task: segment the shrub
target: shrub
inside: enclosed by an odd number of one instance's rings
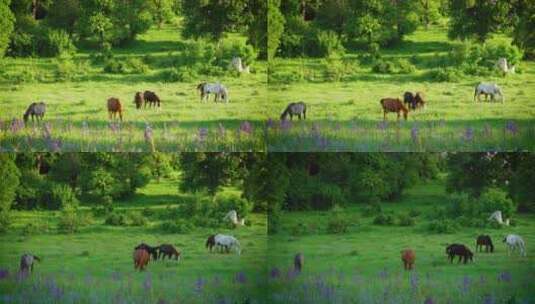
[[[9,227],[11,223],[11,215],[10,217],[9,211],[1,210],[0,211],[0,233],[6,232]]]
[[[350,225],[349,221],[345,218],[341,216],[334,216],[329,219],[327,226],[327,232],[329,233],[336,234],[345,233],[347,232]]]
[[[168,233],[177,233],[181,234],[188,233],[192,231],[194,227],[192,223],[190,221],[182,219],[176,219],[178,220],[171,221],[167,221],[163,222],[160,226],[161,230]]]
[[[312,48],[307,48],[307,49],[311,56],[320,57],[324,58],[338,55],[342,55],[345,53],[345,49],[342,44],[340,38],[337,33],[329,30],[317,30],[315,34],[315,38],[312,42]]]
[[[267,228],[268,232],[269,235],[275,234],[279,231],[281,222],[281,212],[282,212],[278,206],[272,206],[269,211],[268,214],[268,224]]]
[[[254,62],[257,57],[257,53],[253,47],[240,40],[241,41],[230,41],[232,42],[223,41],[219,46],[214,55],[216,60],[215,64],[226,70],[233,57],[240,57],[243,64],[247,66],[251,66]]]
[[[497,210],[502,211],[503,218],[510,218],[514,213],[516,207],[514,203],[511,199],[507,197],[507,193],[501,189],[497,188],[487,188],[481,195],[478,200],[478,208],[479,213],[483,213],[484,216],[487,216],[493,212]]]
[[[340,81],[346,74],[346,68],[347,66],[343,64],[341,60],[332,59],[328,59],[323,61],[323,64],[325,68],[325,78],[329,81]]]
[[[126,63],[127,69],[129,73],[137,74],[141,74],[146,73],[150,70],[148,65],[144,63],[142,59],[135,57],[130,57],[126,59]]]
[[[186,67],[181,67],[179,68],[172,68],[168,70],[162,71],[159,77],[164,81],[167,82],[191,82],[198,78],[198,76],[194,69]]]
[[[280,71],[272,72],[274,71],[269,71],[268,76],[268,81],[269,83],[278,84],[289,84],[303,81],[304,80],[304,76],[302,72],[300,71]]]
[[[23,227],[22,231],[22,235],[26,236],[30,236],[33,235],[39,231],[39,227],[35,224],[30,222]]]
[[[417,209],[413,208],[412,207],[409,211],[408,215],[411,217],[418,217],[421,213],[422,212]]]
[[[306,225],[303,223],[299,223],[291,227],[291,229],[290,234],[294,236],[298,236],[307,234],[308,230]]]
[[[70,54],[74,53],[76,49],[73,44],[68,33],[63,30],[55,29],[45,28],[35,35],[34,47],[38,55],[42,57],[53,57]]]
[[[80,216],[75,208],[71,207],[67,207],[61,212],[60,219],[58,226],[59,230],[63,232],[69,233],[73,233],[78,231],[80,227],[86,224],[89,220],[84,219],[84,217]]]
[[[64,59],[66,60],[61,60],[57,62],[56,67],[55,76],[57,81],[63,81],[72,80],[76,74],[76,72],[80,70],[73,61],[69,59]]]
[[[225,191],[223,192],[218,192],[214,198],[214,202],[218,209],[219,213],[224,216],[227,212],[231,210],[236,210],[239,218],[244,218],[248,215],[252,208],[252,204],[246,200],[242,198],[238,192]]]
[[[106,61],[104,67],[104,71],[108,73],[123,74],[135,74],[146,73],[149,71],[149,67],[141,59],[134,57],[128,57],[130,58],[122,59],[112,58]]]
[[[362,206],[362,215],[366,217],[369,217],[380,214],[382,213],[382,209],[380,204],[378,203],[374,203],[370,204],[366,204],[363,208]]]
[[[394,217],[392,214],[380,213],[374,218],[373,223],[377,225],[393,225],[394,223]]]
[[[461,79],[461,75],[460,71],[454,68],[435,68],[437,69],[433,69],[426,73],[426,77],[430,79],[431,80],[438,82],[457,82]]]
[[[132,212],[128,214],[129,222],[130,220],[130,225],[135,226],[144,226],[146,225],[148,221],[147,220],[143,215],[142,213],[138,212]]]
[[[408,214],[400,214],[398,217],[398,224],[401,226],[414,226],[415,224],[415,219]]]
[[[115,226],[125,226],[127,223],[127,217],[123,214],[114,212],[114,213],[109,214],[105,220],[105,224]]]
[[[105,64],[103,70],[104,72],[108,73],[123,74],[127,73],[127,68],[125,64],[123,62],[116,59],[109,59]]]
[[[441,219],[439,220],[434,220],[429,223],[427,227],[429,231],[437,233],[453,233],[459,229],[459,224],[452,220],[448,219]]]
[[[55,210],[70,207],[75,208],[79,203],[72,189],[68,186],[64,184],[52,183],[51,188],[47,194],[46,193],[44,199],[46,202],[45,206],[50,209]]]
[[[372,67],[372,71],[376,73],[389,74],[394,74],[396,71],[396,66],[394,62],[387,60],[379,59]]]
[[[409,61],[408,60],[403,58],[404,59],[399,59],[397,62],[398,69],[398,73],[403,74],[408,74],[412,73],[416,71],[416,67]]]
[[[154,215],[154,210],[152,208],[146,207],[142,210],[142,212],[143,216],[148,217],[150,217]]]

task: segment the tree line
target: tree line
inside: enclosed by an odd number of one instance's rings
[[[519,0],[391,0],[269,0],[269,27],[268,48],[270,57],[278,56],[285,57],[308,56],[322,57],[333,52],[343,51],[344,47],[353,48],[362,48],[374,52],[381,47],[389,47],[403,40],[404,36],[413,32],[420,26],[426,27],[443,19],[448,19],[448,36],[452,39],[474,39],[483,43],[493,33],[505,33],[513,38],[513,43],[525,51],[526,56],[534,56],[535,37],[532,30],[535,24],[535,5],[533,1]]]
[[[106,48],[125,45],[135,40],[138,35],[144,33],[153,25],[160,27],[178,15],[181,19],[181,34],[186,38],[203,38],[218,41],[227,33],[236,32],[248,36],[248,43],[255,47],[262,57],[266,52],[265,41],[267,37],[266,13],[264,1],[248,0],[225,1],[213,0],[202,1],[192,0],[119,0],[115,1],[103,0],[0,0],[0,55],[21,56],[37,56],[50,57],[59,55],[64,52],[72,51],[74,44],[93,47]]]

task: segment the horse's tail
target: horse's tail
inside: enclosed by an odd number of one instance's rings
[[[41,259],[37,256],[33,255],[33,258],[38,261],[41,262]]]
[[[304,119],[306,119],[306,115],[307,107],[305,103],[303,103],[303,115]]]

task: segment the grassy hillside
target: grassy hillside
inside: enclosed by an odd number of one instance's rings
[[[329,218],[333,216],[331,212],[293,212],[284,214],[282,218],[282,232],[269,238],[270,289],[272,302],[285,303],[425,303],[475,303],[533,303],[534,256],[532,252],[535,241],[535,217],[526,215],[515,216],[516,226],[499,229],[464,228],[453,234],[436,234],[427,232],[426,227],[430,221],[427,216],[431,210],[445,200],[443,183],[421,184],[407,192],[399,203],[380,203],[385,212],[404,213],[414,210],[418,213],[415,226],[406,227],[396,226],[380,226],[372,224],[373,217],[364,217],[360,208],[351,207],[344,210],[343,215],[351,224],[347,233],[339,234],[328,234],[326,228]],[[475,252],[475,239],[481,233],[490,234],[496,247],[494,253],[475,253],[474,262],[466,265],[454,263],[450,264],[445,253],[445,243],[464,243]],[[516,233],[523,237],[527,245],[528,257],[513,256],[508,257],[502,239],[507,233]],[[416,253],[415,269],[411,272],[404,271],[400,257],[400,251],[411,247]],[[297,276],[293,271],[293,256],[298,252],[303,252],[305,260],[303,272]]]
[[[72,235],[57,233],[58,213],[50,211],[32,212],[14,212],[14,230],[0,236],[1,242],[5,245],[0,255],[0,267],[3,274],[0,280],[0,291],[2,302],[77,303],[131,302],[142,303],[172,303],[241,302],[247,298],[263,298],[262,290],[257,288],[260,281],[265,277],[266,231],[266,216],[261,214],[253,214],[248,217],[251,225],[236,230],[199,228],[188,234],[174,234],[162,233],[157,227],[160,222],[155,214],[151,219],[150,224],[144,227],[117,227],[104,225],[104,218],[95,217],[93,224]],[[159,184],[153,183],[142,189],[130,199],[117,203],[117,210],[127,212],[147,207],[156,214],[165,211],[165,207],[175,205],[178,197],[176,182],[166,180]],[[134,271],[132,258],[133,248],[142,242],[154,245],[165,243],[173,244],[183,254],[180,261],[162,261],[150,262],[146,271],[141,273]],[[241,241],[242,255],[209,253],[205,246],[206,236],[218,232],[234,235]],[[18,282],[16,274],[20,257],[23,252],[32,252],[44,260],[35,266],[35,271],[29,279]],[[25,236],[21,230],[30,222],[48,229]],[[85,212],[90,213],[89,207],[84,207]]]
[[[447,39],[446,27],[432,27],[428,30],[421,29],[407,37],[401,45],[381,51],[384,60],[405,59],[414,64],[416,71],[405,74],[381,74],[372,72],[372,61],[357,59],[366,52],[351,50],[338,62],[321,59],[277,59],[270,63],[268,116],[276,120],[289,102],[304,101],[308,106],[306,122],[294,122],[288,125],[275,124],[268,133],[268,150],[274,151],[464,151],[534,149],[532,138],[534,131],[535,103],[531,97],[535,92],[535,62],[523,61],[518,66],[520,73],[503,77],[461,76],[458,81],[437,82],[430,77],[429,73],[439,67],[451,67],[445,60],[454,43]],[[427,97],[427,109],[409,113],[409,120],[397,123],[395,113],[387,114],[387,122],[383,124],[383,115],[379,100],[385,97],[402,98],[404,91],[422,91]],[[474,87],[479,82],[497,82],[502,88],[506,98],[505,103],[473,103]],[[338,67],[328,67],[334,62]],[[506,40],[502,36],[494,40]]]
[[[160,29],[151,29],[127,47],[113,49],[114,58],[123,63],[129,58],[136,58],[148,66],[148,70],[136,73],[111,74],[103,71],[103,64],[94,64],[89,57],[96,51],[80,50],[73,58],[74,69],[69,67],[66,80],[63,72],[66,68],[61,59],[4,58],[0,61],[1,75],[0,89],[2,93],[0,99],[0,148],[10,151],[40,151],[51,150],[74,151],[146,151],[151,149],[143,137],[147,124],[152,128],[156,149],[162,151],[226,150],[231,151],[264,150],[259,123],[266,119],[263,108],[266,93],[266,62],[256,62],[251,68],[251,74],[238,77],[229,72],[223,77],[203,76],[183,82],[167,82],[165,73],[170,71],[186,42],[181,38],[178,26],[167,25]],[[43,100],[48,106],[45,121],[49,126],[54,144],[43,135],[45,126],[32,123],[22,130],[12,127],[12,119],[21,119],[26,108],[31,102]],[[195,88],[201,81],[220,82],[229,88],[230,103],[199,102],[199,94]],[[147,109],[137,111],[133,103],[135,91],[154,90],[162,100],[162,110]],[[110,124],[105,101],[112,96],[120,98],[124,108],[124,122],[119,125]],[[247,121],[253,125],[252,131],[239,132],[240,125]],[[242,40],[246,38],[231,34],[225,41]],[[207,135],[199,135],[201,129],[207,129]]]

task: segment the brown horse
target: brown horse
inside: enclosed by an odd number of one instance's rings
[[[294,271],[300,273],[304,264],[304,255],[301,253],[299,253],[294,256]]]
[[[21,256],[20,265],[20,272],[26,274],[33,272],[33,266],[35,261],[41,261],[40,258],[34,255],[30,254],[24,254]]]
[[[208,248],[211,253],[212,251],[212,249],[215,245],[215,235],[210,235],[207,240],[206,243],[206,248]]]
[[[139,271],[143,271],[146,266],[148,265],[150,257],[148,251],[144,249],[136,249],[134,252],[133,256],[134,262],[134,266],[136,270],[139,269]]]
[[[401,252],[401,259],[403,262],[405,271],[406,270],[412,270],[415,260],[415,254],[413,250],[411,249],[406,249],[402,251]]]
[[[400,113],[403,112],[404,119],[407,120],[408,110],[403,104],[403,103],[399,98],[393,99],[395,98],[384,98],[380,100],[380,101],[384,114],[384,120],[386,120],[386,114],[389,112],[393,112],[397,113],[397,117],[399,121],[400,115]]]
[[[112,119],[116,118],[117,114],[118,114],[120,120],[122,121],[122,106],[120,100],[117,98],[112,97],[107,100],[107,106],[110,119]]]
[[[175,247],[170,244],[163,244],[158,247],[159,251],[158,257],[159,259],[161,255],[161,259],[164,260],[166,256],[170,259],[173,257],[177,260],[180,258],[181,254],[180,252],[175,249]]]
[[[46,110],[46,104],[43,102],[36,103],[34,102],[28,107],[23,116],[23,119],[26,124],[31,116],[32,123],[34,120],[36,117],[38,124],[40,120],[42,120],[45,114]]]
[[[134,100],[134,104],[136,105],[136,109],[140,109],[142,106],[144,102],[143,95],[141,92],[136,92]]]
[[[160,105],[160,99],[156,94],[155,92],[149,91],[145,91],[143,95],[143,96],[145,103],[145,108],[148,102],[150,108],[151,107],[153,106],[153,103],[156,108],[156,105],[159,109]]]

